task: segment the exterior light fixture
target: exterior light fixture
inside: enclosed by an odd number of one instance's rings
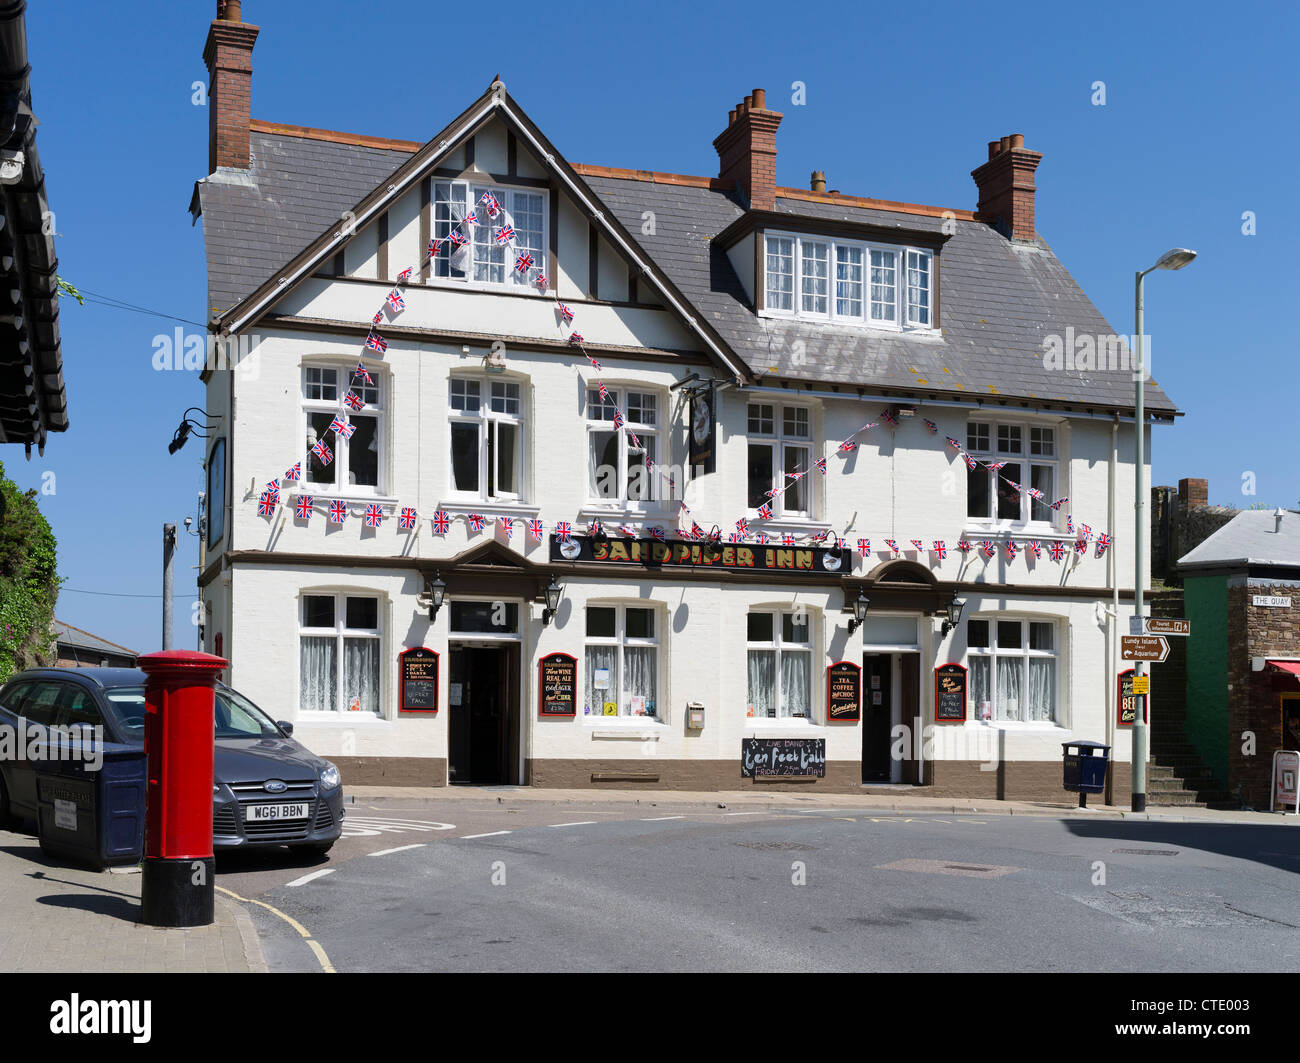
[[[554,575],[544,592],[546,605],[542,615],[542,625],[546,627],[556,614],[560,600],[562,588],[556,581]]]
[[[1168,251],[1157,260],[1155,268],[1165,270],[1175,271],[1185,267],[1197,256],[1197,252],[1183,248],[1175,248]]]
[[[715,560],[721,556],[721,547],[720,543],[721,533],[719,528],[716,524],[710,532],[702,549],[702,553],[707,559],[711,561]]]
[[[966,602],[955,596],[946,608],[946,617],[943,622],[941,630],[941,637],[946,637],[949,631],[958,625]]]
[[[184,446],[192,431],[200,438],[208,438],[208,433],[220,425],[221,417],[216,417],[197,407],[191,407],[185,411],[182,421],[178,426],[168,446],[169,454],[174,454]],[[204,421],[213,420],[212,424],[200,423],[198,419],[189,417],[190,412],[196,412],[202,415]]]
[[[868,613],[869,605],[869,600],[860,589],[857,599],[853,603],[854,618],[849,621],[848,632],[851,636],[856,629],[864,623]]]
[[[418,599],[420,605],[427,607],[428,611],[428,619],[431,624],[435,621],[436,615],[444,602],[446,585],[440,578],[440,569],[435,574],[435,579],[427,585],[425,593],[421,594]]]

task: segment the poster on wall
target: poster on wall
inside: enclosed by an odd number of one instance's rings
[[[825,777],[825,739],[744,738],[742,742],[742,777],[775,776]]]
[[[840,661],[827,667],[827,718],[829,722],[857,722],[860,718],[861,679],[861,668],[852,662]]]
[[[543,717],[576,715],[576,658],[566,653],[556,652],[543,657],[539,663],[539,713]]]
[[[948,663],[935,668],[935,720],[939,723],[952,723],[965,722],[967,714],[967,669],[959,664]]]
[[[402,651],[399,655],[400,699],[399,708],[401,712],[418,712],[437,713],[438,706],[439,654],[425,647],[416,647]]]
[[[1134,681],[1135,669],[1127,669],[1118,675],[1117,714],[1116,724],[1120,727],[1134,727],[1139,710],[1143,713],[1144,722],[1146,718],[1146,695],[1134,694]]]

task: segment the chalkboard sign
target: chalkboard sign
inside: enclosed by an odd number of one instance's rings
[[[942,723],[965,722],[967,713],[967,668],[955,663],[948,663],[935,668],[935,721]]]
[[[1131,727],[1135,725],[1138,711],[1142,710],[1145,718],[1145,709],[1146,695],[1135,695],[1133,688],[1134,669],[1127,669],[1119,674],[1118,681],[1117,720],[1117,726],[1126,727]]]
[[[415,647],[399,653],[400,697],[400,712],[427,712],[436,713],[438,709],[439,653],[423,647]]]
[[[539,663],[539,710],[541,716],[576,716],[576,657],[558,652],[543,657]]]
[[[855,722],[860,719],[861,667],[849,661],[841,661],[829,666],[827,670],[827,718],[829,722]]]
[[[825,739],[816,739],[742,738],[742,777],[769,776],[825,777]]]

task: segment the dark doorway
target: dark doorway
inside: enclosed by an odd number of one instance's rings
[[[865,654],[863,661],[863,674],[862,775],[862,782],[891,782],[890,738],[892,710],[892,658],[890,654]]]
[[[452,644],[449,648],[450,719],[449,730],[449,783],[486,785],[518,783],[520,727],[518,684],[518,646],[514,644],[489,647]]]

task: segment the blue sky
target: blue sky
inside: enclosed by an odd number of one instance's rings
[[[1154,483],[1205,475],[1215,504],[1296,506],[1300,492],[1292,456],[1297,348],[1294,189],[1300,149],[1294,137],[1296,16],[1273,4],[1032,4],[841,5],[833,15],[776,4],[723,5],[494,4],[474,9],[497,19],[470,22],[435,6],[304,0],[244,0],[244,18],[263,28],[254,54],[253,115],[257,118],[409,140],[427,139],[483,91],[495,73],[571,162],[715,175],[713,141],[737,100],[758,86],[785,117],[778,134],[777,183],[804,187],[813,168],[846,193],[973,210],[977,195],[968,173],[986,158],[986,142],[1017,131],[1045,157],[1038,171],[1037,227],[1118,333],[1132,332],[1133,272],[1177,244],[1201,253],[1188,269],[1147,279],[1147,328],[1153,338],[1156,377],[1187,416],[1154,435]],[[192,103],[192,83],[207,80],[201,52],[216,0],[115,4],[63,0],[27,8],[34,108],[62,275],[81,288],[198,323],[204,319],[205,287],[201,226],[192,228],[186,205],[207,164],[208,110]],[[197,378],[151,368],[154,340],[178,322],[66,299],[61,316],[71,429],[26,463],[20,446],[0,449],[7,472],[24,487],[55,486],[40,502],[60,541],[61,619],[144,652],[160,645],[161,524],[195,514],[203,447],[193,441],[173,457],[165,447],[184,409],[204,401]],[[184,536],[177,562],[176,644],[191,647],[197,538]],[[807,86],[804,105],[789,103],[796,80]],[[1241,232],[1246,210],[1256,215],[1256,235]],[[1092,103],[1097,81],[1105,83],[1105,106]],[[1254,474],[1255,495],[1241,493],[1245,474]]]

